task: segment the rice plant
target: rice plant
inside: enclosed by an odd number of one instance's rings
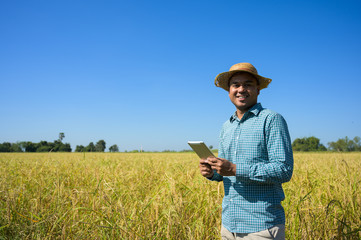
[[[193,153],[0,153],[0,239],[219,239],[221,220],[221,205],[223,194],[223,184],[206,180],[199,174],[197,156]],[[295,153],[295,170],[292,180],[284,185],[286,198],[283,203],[287,216],[287,239],[361,239],[361,193],[360,186],[361,153]]]

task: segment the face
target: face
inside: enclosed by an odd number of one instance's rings
[[[229,83],[229,95],[231,102],[237,107],[237,112],[243,115],[244,113],[257,103],[257,100],[260,90],[258,83],[255,77],[250,74],[245,72],[242,72],[232,76]]]

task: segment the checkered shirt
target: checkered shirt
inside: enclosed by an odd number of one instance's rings
[[[290,138],[287,125],[283,117],[279,114],[264,108],[258,103],[245,113],[241,120],[237,117],[236,113],[227,121],[224,124],[220,136],[220,144],[218,157],[226,159],[236,164],[236,176],[222,176],[215,172],[211,180],[218,181],[223,181],[225,194],[222,205],[222,223],[229,231],[237,233],[248,233],[261,231],[279,224],[285,224],[285,215],[284,210],[281,204],[285,197],[283,192],[282,183],[289,181],[291,178],[293,170],[293,156]]]

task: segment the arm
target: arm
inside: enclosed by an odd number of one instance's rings
[[[291,143],[287,125],[285,121],[281,115],[275,113],[266,124],[265,128],[266,134],[266,141],[268,157],[268,163],[244,164],[237,164],[236,177],[241,181],[255,181],[261,183],[283,183],[291,180],[293,169],[293,155]]]

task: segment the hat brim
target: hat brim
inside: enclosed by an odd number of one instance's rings
[[[234,70],[232,71],[224,72],[217,75],[215,79],[215,85],[218,87],[220,87],[227,91],[229,91],[229,81],[230,79],[235,73],[240,72],[246,72],[252,75],[258,80],[260,89],[263,89],[268,87],[269,83],[271,83],[272,79],[263,77],[259,75],[253,73],[249,71],[241,70]]]

